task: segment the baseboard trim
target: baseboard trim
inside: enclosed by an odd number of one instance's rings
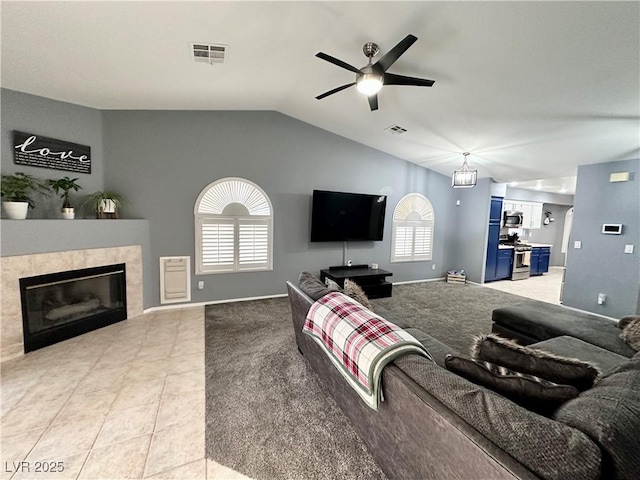
[[[261,296],[226,299],[203,302],[189,303],[175,304],[151,307],[143,310],[143,313],[150,313],[158,311],[199,307],[208,305],[228,303],[249,301],[266,299],[287,297],[287,293],[283,294],[280,294]]]
[[[561,307],[577,312],[600,317],[606,319],[610,320],[613,322],[617,323],[618,319],[604,315],[597,313],[580,309],[562,304],[560,304]]]
[[[402,285],[407,284],[424,283],[428,282],[441,281],[445,280],[445,277],[438,277],[440,278],[426,279],[416,280],[406,281],[396,282],[392,282],[393,285]]]

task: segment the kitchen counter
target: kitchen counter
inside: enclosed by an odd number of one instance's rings
[[[514,246],[510,245],[498,245],[498,249],[514,249]]]
[[[548,247],[550,248],[554,245],[550,244],[538,243],[533,243],[527,242],[527,244],[535,248],[542,247]]]

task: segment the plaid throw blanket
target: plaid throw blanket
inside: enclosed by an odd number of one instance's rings
[[[342,375],[370,407],[377,411],[382,396],[381,375],[384,366],[398,356],[408,353],[419,354],[431,359],[430,354],[422,344],[401,328],[377,315],[343,293],[331,292],[314,303],[308,313],[303,330],[307,334],[322,348]]]

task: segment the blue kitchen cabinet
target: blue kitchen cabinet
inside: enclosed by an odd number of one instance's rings
[[[496,279],[497,280],[507,279],[511,277],[514,251],[513,249],[499,249],[497,254]]]
[[[502,213],[503,197],[491,197],[490,217],[489,222],[491,226],[491,224],[500,224],[502,220],[501,215],[502,217]]]
[[[497,280],[498,248],[499,243],[502,206],[503,198],[501,197],[491,197],[490,216],[488,230],[487,256],[486,260],[485,277],[485,282]]]
[[[534,247],[531,254],[530,269],[530,275],[532,276],[541,275],[548,272],[549,268],[550,256],[550,247]]]
[[[498,247],[500,231],[500,225],[490,225],[489,226],[489,233],[486,264],[485,275],[485,282],[493,281],[497,279],[496,274],[498,251],[499,253]]]

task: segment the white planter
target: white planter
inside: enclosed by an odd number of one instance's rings
[[[104,213],[109,213],[111,214],[116,212],[116,205],[114,201],[110,199],[100,200],[99,209],[98,207],[99,212]]]
[[[28,202],[10,202],[6,201],[2,203],[9,219],[26,219],[29,205]]]
[[[70,208],[63,208],[62,211],[62,215],[64,219],[74,219],[75,215],[74,208],[72,207]]]

